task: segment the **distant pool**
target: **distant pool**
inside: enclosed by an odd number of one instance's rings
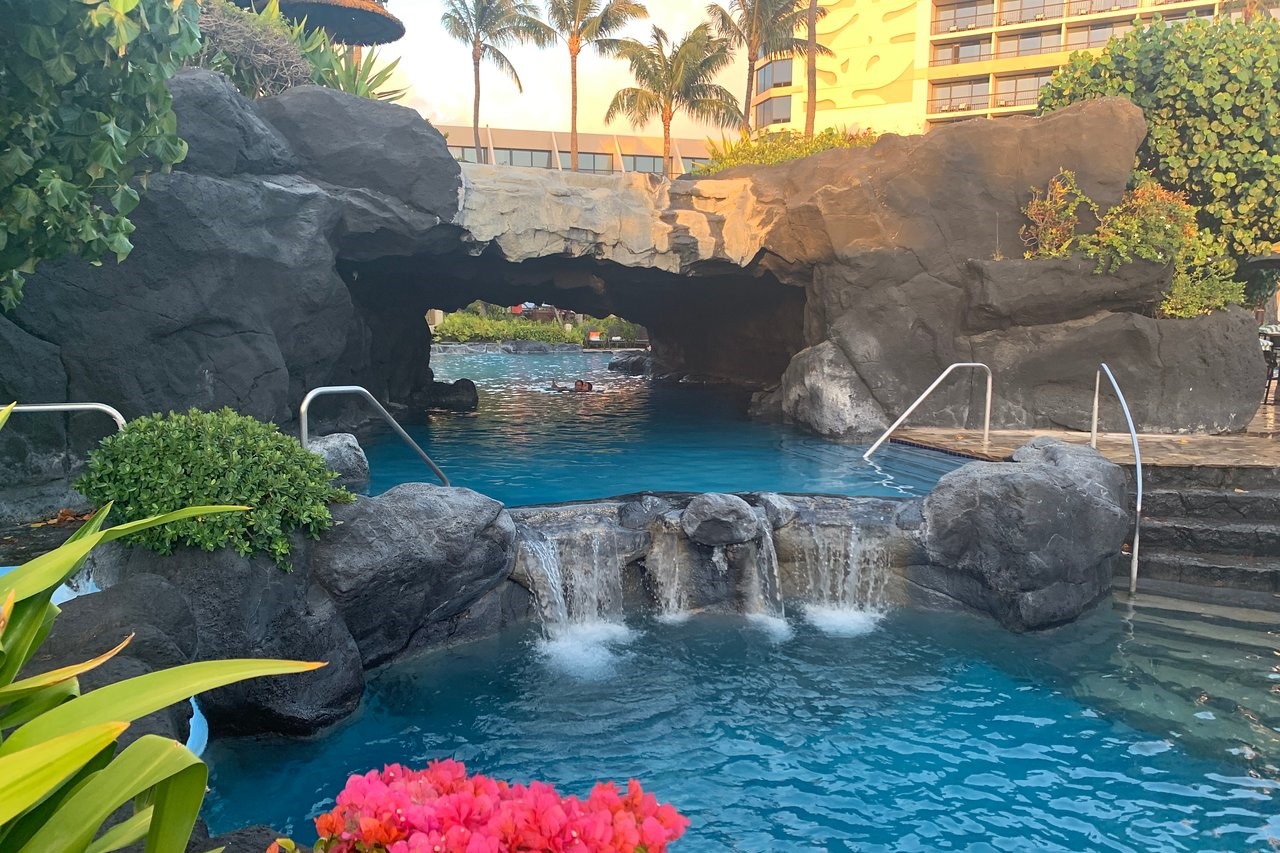
[[[786,426],[750,421],[745,415],[746,395],[735,389],[656,383],[607,371],[610,353],[543,355],[440,355],[431,362],[441,382],[470,377],[479,387],[480,407],[476,414],[434,414],[430,423],[409,430],[457,485],[470,487],[513,506],[595,498],[647,490],[746,492],[769,491],[904,497],[927,493],[941,475],[965,461],[945,454],[899,446],[884,447],[870,464],[860,459],[865,446],[840,445]],[[404,481],[433,479],[419,459],[389,432],[366,442],[372,477],[369,492],[376,494]],[[600,390],[590,394],[550,392],[550,381],[570,382],[585,377]]]

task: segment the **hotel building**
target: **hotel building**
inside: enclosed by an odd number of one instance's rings
[[[977,117],[997,118],[1033,112],[1041,86],[1073,51],[1100,49],[1111,37],[1131,30],[1135,20],[1148,21],[1158,14],[1168,22],[1216,14],[1219,4],[1210,0],[836,0],[822,3],[828,14],[818,23],[820,41],[835,55],[818,59],[816,127],[870,128],[881,132],[918,133],[943,123]],[[804,57],[769,62],[757,70],[754,127],[803,130],[807,100]]]
[[[570,134],[566,132],[503,129],[481,126],[480,143],[489,164],[570,170]],[[662,137],[615,134],[580,133],[578,171],[592,173],[638,172],[662,174]],[[476,152],[473,143],[473,129],[469,126],[435,125],[446,136],[449,149],[457,160],[476,163]],[[698,163],[707,162],[707,141],[672,138],[672,153],[680,173],[688,172]]]

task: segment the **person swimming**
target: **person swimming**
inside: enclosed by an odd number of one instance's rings
[[[593,383],[580,379],[575,380],[572,388],[566,385],[561,385],[555,380],[551,380],[550,390],[560,392],[571,392],[582,393],[595,391]]]

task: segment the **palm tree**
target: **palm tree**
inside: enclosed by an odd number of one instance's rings
[[[760,60],[794,56],[808,53],[809,47],[808,40],[795,38],[796,31],[806,19],[808,8],[807,0],[730,0],[728,10],[717,3],[707,6],[707,12],[718,34],[728,40],[731,46],[745,48],[747,61],[747,86],[742,108],[743,117],[742,128],[745,133],[751,132],[750,110],[754,91],[756,66]],[[824,46],[817,50],[829,52]]]
[[[818,52],[817,29],[817,21],[820,15],[818,0],[809,0],[806,18],[807,37],[806,62],[806,113],[804,134],[806,138],[812,138],[815,132],[816,112],[817,65],[816,61]]]
[[[474,73],[473,136],[477,162],[485,162],[479,138],[480,84],[480,69],[482,60],[488,60],[510,76],[519,91],[523,91],[519,78],[513,65],[501,49],[520,43],[531,42],[540,46],[552,44],[556,34],[537,17],[538,9],[534,4],[525,0],[445,0],[445,11],[441,18],[442,25],[452,37],[470,46]]]
[[[606,53],[613,43],[608,36],[631,20],[648,17],[648,12],[644,5],[633,0],[607,0],[603,4],[598,0],[547,0],[547,20],[567,45],[570,59],[571,109],[570,169],[578,170],[578,152],[577,108],[578,102],[577,66],[579,53],[586,44],[594,43]]]
[[[663,167],[671,174],[670,127],[673,118],[681,109],[695,119],[723,128],[731,127],[741,122],[742,115],[731,92],[711,80],[732,61],[728,40],[712,36],[709,25],[704,23],[696,27],[676,43],[661,28],[654,26],[648,44],[629,38],[616,41],[610,47],[610,53],[628,61],[637,86],[621,89],[614,96],[604,117],[607,124],[620,115],[625,115],[636,129],[656,116],[661,120],[663,131]]]

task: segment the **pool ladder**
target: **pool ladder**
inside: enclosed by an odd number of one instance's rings
[[[299,412],[300,440],[303,447],[307,449],[309,442],[308,419],[308,410],[311,403],[316,397],[334,395],[356,395],[366,400],[399,436],[423,461],[446,487],[451,485],[449,479],[424,450],[416,443],[396,420],[368,390],[360,386],[322,386],[313,389],[306,394],[301,403]]]
[[[1136,594],[1139,556],[1139,544],[1143,489],[1143,470],[1138,437],[1127,401],[1108,365],[1101,362],[1095,376],[1095,387],[1091,423],[1090,446],[1096,450],[1097,446],[1101,377],[1105,374],[1123,411],[1131,441],[1135,460],[1136,499],[1135,504],[1135,523],[1130,558],[1130,573],[1129,592],[1131,596]],[[863,455],[863,459],[869,461],[872,455],[906,420],[953,371],[962,368],[974,368],[986,373],[986,389],[983,434],[983,449],[989,449],[989,443],[993,380],[991,368],[983,362],[952,363],[916,399],[898,419],[894,421]]]

